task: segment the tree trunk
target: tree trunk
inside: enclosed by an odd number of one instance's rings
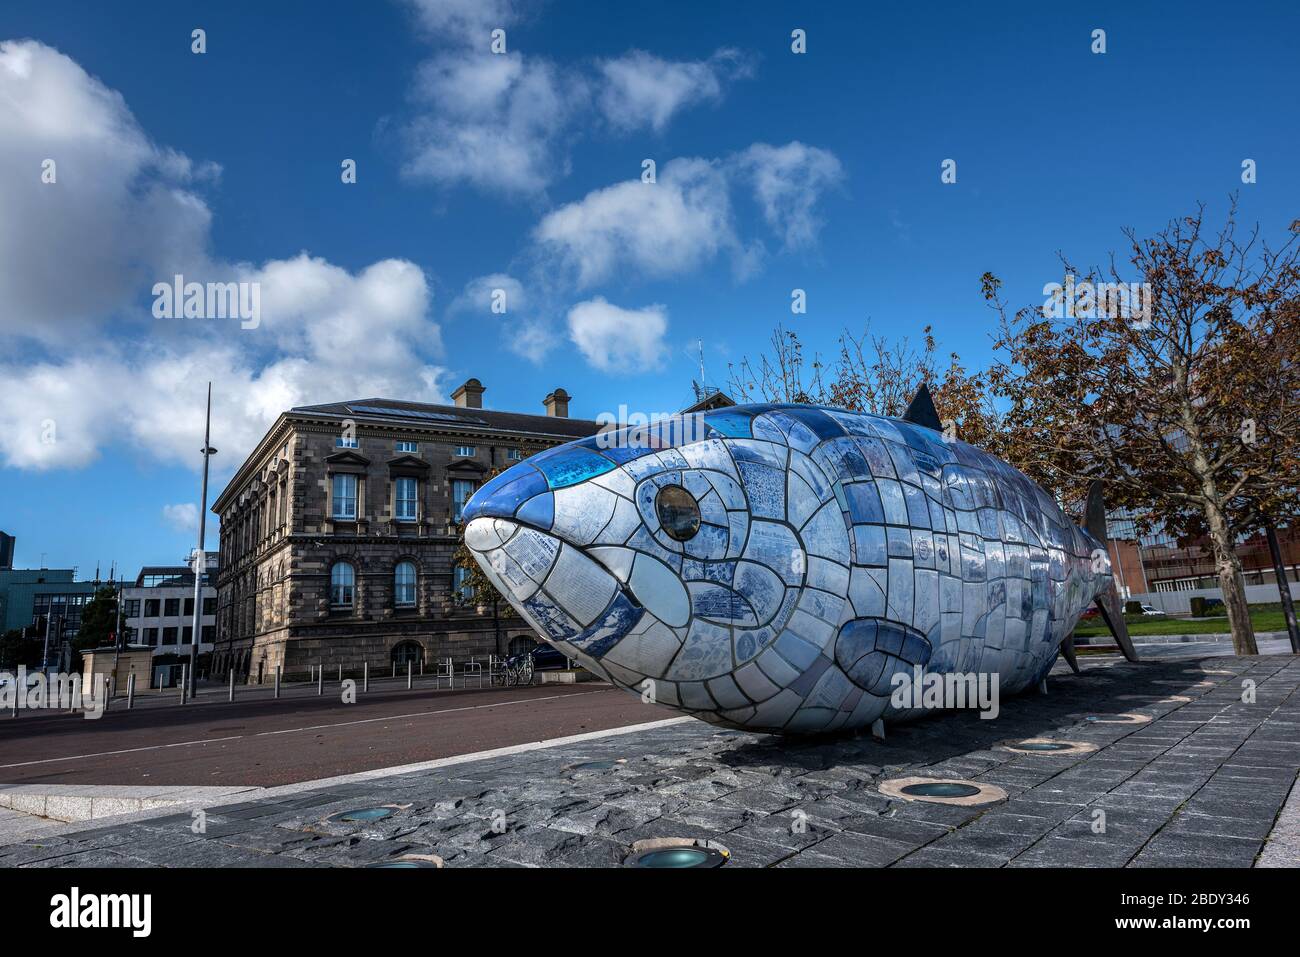
[[[1223,513],[1210,501],[1205,509],[1214,553],[1217,573],[1224,600],[1235,652],[1239,655],[1258,655],[1258,650],[1254,635],[1244,589],[1244,581],[1239,560],[1233,549],[1234,542]]]

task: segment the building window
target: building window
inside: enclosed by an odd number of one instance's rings
[[[164,617],[174,617],[180,614],[180,600],[175,598],[170,598],[164,600]]]
[[[464,507],[472,495],[475,489],[474,482],[469,480],[452,480],[453,511],[453,521],[460,521]]]
[[[182,643],[187,645],[192,643],[193,635],[193,631],[192,626],[185,626],[182,631]]]
[[[353,567],[345,562],[340,562],[333,565],[331,571],[331,606],[338,608],[351,608],[354,604],[354,579],[355,575]]]
[[[212,616],[216,614],[217,606],[217,599],[212,597],[207,597],[203,598],[202,613],[205,616]]]
[[[453,593],[455,598],[462,603],[468,603],[474,599],[473,589],[468,579],[469,570],[462,566],[455,566],[453,570]]]
[[[358,483],[356,475],[348,474],[335,474],[332,481],[333,495],[332,516],[337,519],[348,519],[355,520],[357,516],[357,493]]]
[[[472,445],[462,445],[455,448],[455,455],[463,457],[474,457],[476,454],[476,447]]]
[[[189,618],[192,618],[194,610],[194,599],[191,597],[184,599],[184,615]]]
[[[398,452],[413,453],[418,453],[418,443],[414,441],[409,441],[399,440],[395,442],[395,449]]]
[[[409,477],[398,477],[396,481],[396,518],[401,521],[415,521],[417,517],[417,479]]]
[[[174,627],[166,627],[162,629],[162,645],[173,645],[177,643],[178,628]]]
[[[337,437],[335,443],[335,447],[340,448],[345,448],[354,449],[358,448],[358,442],[355,434],[345,434]]]
[[[395,604],[399,607],[413,607],[416,603],[416,588],[417,574],[415,564],[409,561],[402,561],[397,564],[395,570]]]
[[[410,641],[400,643],[394,647],[391,654],[393,663],[401,667],[409,664],[414,665],[419,663],[423,656],[422,647],[416,642]]]
[[[159,628],[145,628],[143,631],[143,643],[149,646],[158,646]]]
[[[506,450],[506,457],[508,461],[521,461],[523,457],[521,449],[515,448],[511,448]]]
[[[126,618],[136,618],[140,616],[141,600],[137,599],[126,599],[124,602],[124,611],[123,613]]]
[[[154,618],[159,617],[161,604],[160,599],[145,599],[145,617]]]
[[[201,643],[206,643],[210,644],[214,642],[215,638],[215,625],[206,625],[202,627],[201,634]]]

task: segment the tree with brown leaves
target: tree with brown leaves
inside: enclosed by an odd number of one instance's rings
[[[1221,230],[1206,229],[1203,208],[1143,240],[1129,230],[1128,277],[1112,256],[1110,267],[1081,274],[1065,261],[1066,278],[1047,303],[1008,315],[993,274],[984,276],[984,295],[1000,316],[996,346],[1002,356],[989,371],[991,387],[1008,402],[1002,422],[1006,445],[1016,450],[1014,464],[1063,497],[1080,497],[1089,480],[1104,480],[1110,505],[1131,509],[1142,533],[1158,527],[1178,541],[1209,540],[1237,654],[1257,654],[1235,543],[1248,533],[1295,514],[1300,436],[1300,220],[1276,249],[1260,238],[1258,226],[1247,236],[1238,235],[1235,200]]]

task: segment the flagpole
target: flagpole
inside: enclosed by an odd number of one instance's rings
[[[188,673],[189,697],[192,701],[196,692],[198,647],[201,639],[202,601],[202,586],[206,565],[205,537],[209,464],[209,457],[218,451],[210,445],[211,391],[211,381],[208,388],[203,456],[204,460],[197,550],[193,564],[194,576],[194,593],[190,651]]]

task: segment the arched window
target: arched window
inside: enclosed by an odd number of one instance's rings
[[[395,568],[395,604],[399,607],[413,607],[416,603],[416,589],[417,575],[415,563],[408,561],[400,561]]]
[[[392,662],[400,667],[408,663],[417,664],[422,660],[423,650],[419,643],[414,641],[404,641],[393,647],[391,654]]]
[[[527,636],[515,636],[510,642],[509,647],[509,655],[512,656],[523,654],[537,647],[538,643],[533,639]]]
[[[345,608],[351,608],[354,604],[354,594],[355,574],[352,565],[345,562],[338,562],[331,567],[331,586],[330,599],[332,607]]]

